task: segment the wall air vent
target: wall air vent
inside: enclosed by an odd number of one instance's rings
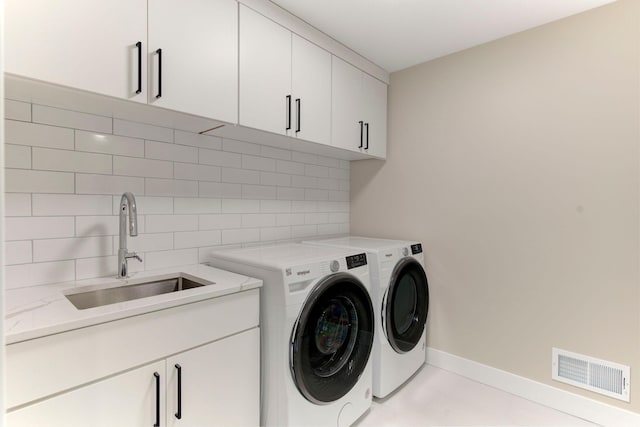
[[[630,396],[630,367],[599,359],[558,349],[552,348],[552,379],[624,401],[629,402]]]

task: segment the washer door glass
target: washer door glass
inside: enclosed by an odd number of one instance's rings
[[[389,342],[394,350],[399,353],[404,353],[413,349],[418,343],[422,336],[428,312],[429,299],[427,278],[423,268],[414,258],[408,257],[402,259],[396,266],[392,274],[386,298],[386,304],[383,308],[384,316],[384,328]]]
[[[373,308],[367,289],[355,276],[345,273],[337,273],[327,277],[318,283],[307,298],[292,331],[290,353],[290,362],[293,379],[298,389],[309,401],[319,404],[331,402],[339,399],[350,391],[357,382],[368,362],[373,342],[374,320]]]

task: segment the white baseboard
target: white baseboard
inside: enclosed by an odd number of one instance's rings
[[[431,365],[460,375],[476,381],[566,413],[592,422],[603,426],[620,427],[635,427],[640,426],[640,414],[626,410],[535,381],[432,348],[427,348],[426,357],[426,362]]]

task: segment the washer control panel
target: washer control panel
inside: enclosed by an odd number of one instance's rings
[[[340,264],[339,263],[337,260],[332,260],[330,264],[330,270],[331,272],[335,272],[339,271]]]
[[[360,254],[349,256],[346,257],[346,260],[347,268],[350,269],[362,266],[367,265],[367,262],[366,253],[360,253]]]
[[[413,255],[423,252],[422,247],[423,246],[419,243],[411,245],[411,251]]]

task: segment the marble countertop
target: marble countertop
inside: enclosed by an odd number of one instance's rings
[[[10,344],[106,322],[234,293],[261,287],[261,280],[229,272],[205,265],[197,264],[135,273],[125,280],[109,277],[5,290],[5,314],[4,323],[5,343]],[[190,275],[197,279],[211,283],[208,285],[171,293],[148,297],[81,310],[76,308],[64,295],[89,290],[114,287],[158,279],[173,277],[178,274]]]

